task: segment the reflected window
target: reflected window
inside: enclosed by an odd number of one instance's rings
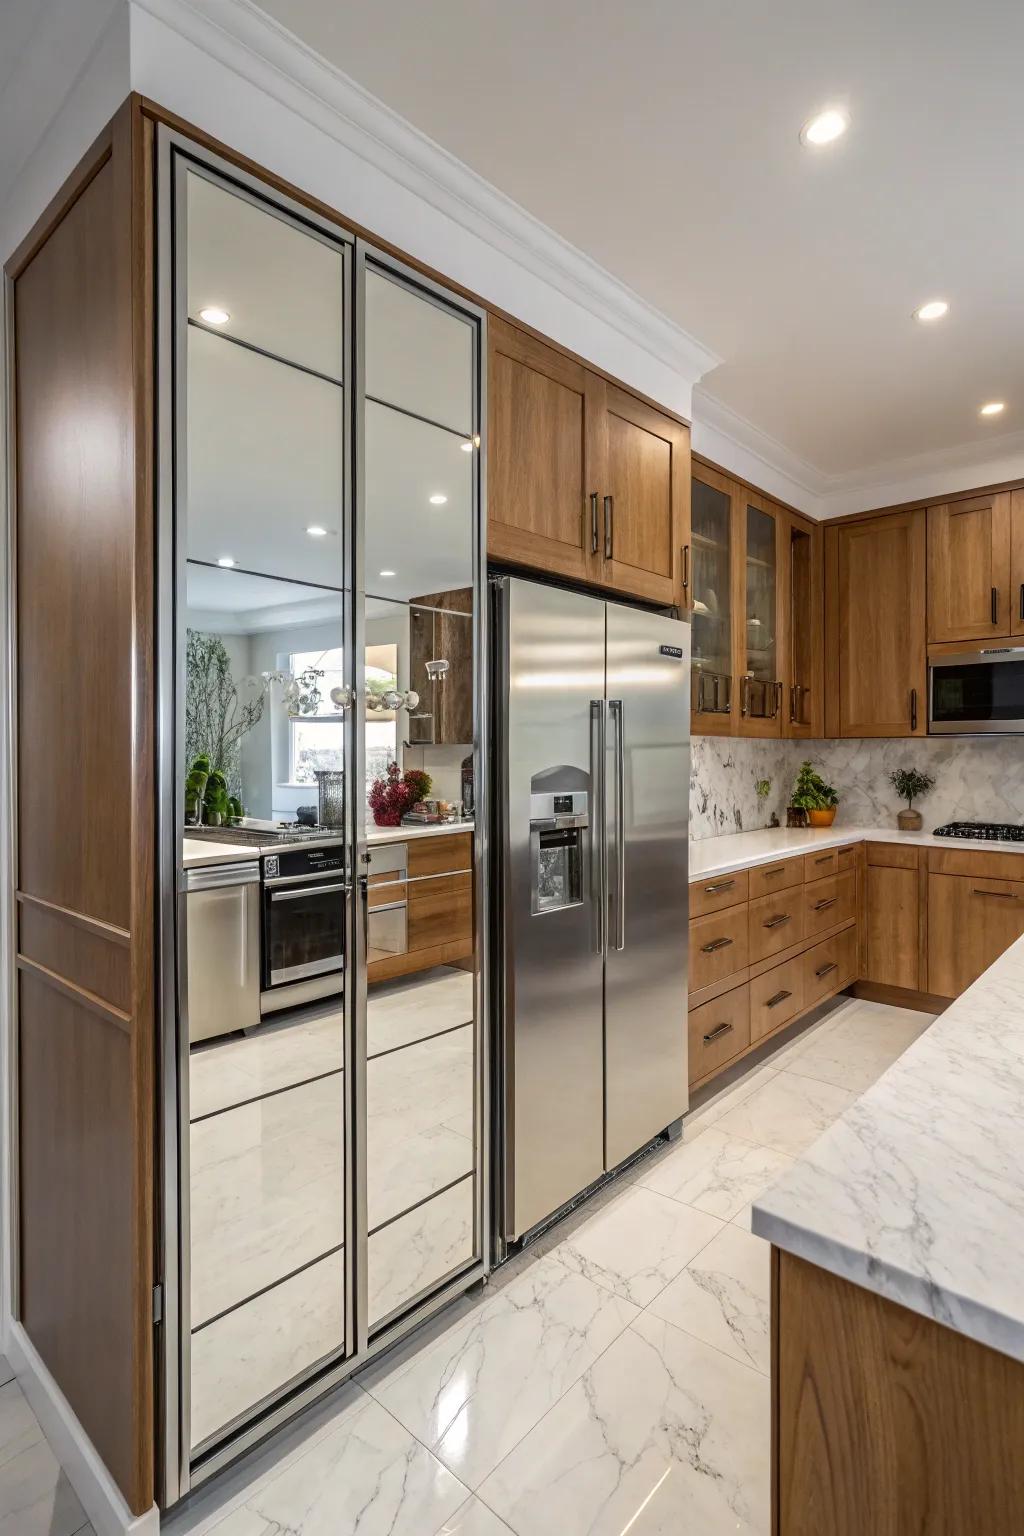
[[[298,697],[289,715],[289,781],[293,784],[315,784],[317,770],[344,771],[344,717],[331,700],[331,689],[344,687],[343,654],[339,647],[317,652],[295,652],[286,657],[287,670],[299,685]]]
[[[398,760],[398,722],[394,711],[381,708],[378,701],[386,694],[398,690],[398,644],[380,644],[366,647],[366,680],[367,704],[365,729],[366,789],[367,796],[374,780],[385,775],[389,763]]]

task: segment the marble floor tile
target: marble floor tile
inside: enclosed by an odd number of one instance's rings
[[[249,1496],[245,1503],[212,1528],[217,1536],[357,1536],[425,1536],[445,1530],[445,1524],[466,1504],[468,1489],[375,1401],[362,1393],[341,1415],[336,1427]]]
[[[766,1535],[769,1530],[769,1383],[765,1377],[658,1318],[645,1314],[629,1327],[481,1485],[480,1497],[520,1536],[687,1536]]]
[[[444,1523],[434,1536],[512,1536],[511,1529],[477,1498],[472,1498]]]
[[[470,1260],[474,1252],[474,1180],[471,1176],[413,1209],[370,1235],[367,1244],[368,1282],[368,1316],[371,1327]]]
[[[436,1125],[411,1134],[395,1136],[393,1120],[390,1116],[370,1116],[367,1127],[367,1197],[369,1230],[374,1230],[473,1170],[474,1150],[472,1139],[445,1125]]]
[[[470,1025],[375,1058],[367,1064],[367,1114],[382,1130],[396,1140],[450,1121],[473,1106],[474,1031]]]
[[[742,1102],[764,1084],[771,1081],[777,1069],[770,1065],[762,1065],[748,1070],[707,1097],[702,1094],[698,1104],[685,1115],[683,1125],[683,1141],[691,1141],[710,1126],[716,1124],[736,1105]]]
[[[637,1181],[642,1186],[706,1212],[729,1222],[746,1207],[792,1163],[784,1154],[730,1136],[713,1124],[691,1142],[683,1141],[672,1144]]]
[[[636,1307],[548,1257],[540,1259],[494,1295],[485,1294],[471,1315],[463,1317],[420,1353],[400,1363],[392,1374],[379,1377],[369,1389],[396,1418],[434,1452],[465,1483],[474,1489],[639,1313]]]
[[[474,1016],[473,979],[472,973],[451,967],[439,967],[429,971],[373,985],[367,991],[367,1050],[370,1057],[429,1037],[472,1021]]]
[[[729,1110],[717,1124],[721,1131],[795,1157],[807,1149],[829,1125],[853,1103],[857,1095],[848,1090],[800,1076],[787,1070],[775,1074],[752,1094]]]
[[[5,1356],[0,1355],[0,1386],[6,1385],[10,1381],[14,1379],[15,1373],[9,1362]]]
[[[343,1014],[339,1008],[316,1017],[277,1021],[270,1019],[248,1035],[232,1035],[194,1047],[190,1054],[190,1118],[195,1119],[342,1068],[343,1062]]]
[[[88,1523],[84,1510],[42,1433],[29,1405],[15,1380],[0,1388],[0,1536],[72,1536]]]
[[[551,1241],[542,1240],[545,1250],[566,1267],[585,1276],[636,1306],[645,1307],[674,1278],[691,1258],[708,1243],[723,1224],[714,1217],[637,1185],[629,1185],[558,1241],[558,1228],[554,1228]]]
[[[761,1239],[731,1223],[726,1225],[685,1269],[651,1304],[648,1311],[767,1375],[770,1365],[769,1322],[770,1246]]]
[[[786,1071],[858,1092],[864,1092],[918,1038],[934,1019],[932,1014],[855,1000],[837,1016],[827,1033],[811,1038],[786,1062]]]

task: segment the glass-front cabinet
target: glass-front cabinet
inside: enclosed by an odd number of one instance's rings
[[[779,510],[748,492],[743,497],[742,515],[744,539],[742,572],[743,616],[742,662],[739,683],[739,734],[780,735],[782,720],[782,694],[780,642],[781,599],[779,578],[780,564],[779,550],[781,520]]]
[[[692,585],[692,663],[691,704],[695,728],[707,734],[729,734],[735,712],[734,696],[735,680],[733,623],[733,580],[735,531],[737,499],[730,481],[703,466],[695,466],[691,503]]]
[[[161,788],[161,859],[177,897],[162,917],[164,1127],[163,1503],[169,1504],[413,1324],[439,1296],[466,1287],[485,1269],[480,846],[474,828],[480,786],[482,313],[170,132],[160,142]]]

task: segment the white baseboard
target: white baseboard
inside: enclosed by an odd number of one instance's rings
[[[63,1468],[98,1536],[159,1536],[160,1523],[159,1512],[155,1505],[141,1515],[132,1515],[122,1495],[69,1404],[19,1322],[11,1320],[8,1332],[8,1358],[23,1391],[50,1445]]]

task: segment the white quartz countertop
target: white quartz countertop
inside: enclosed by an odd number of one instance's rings
[[[855,827],[834,825],[830,828],[782,828],[743,832],[693,841],[689,848],[689,876],[692,881],[810,851],[864,841],[878,841],[952,850],[1020,853],[1024,858],[1024,843],[999,842],[935,836],[932,832],[903,832],[894,827]]]
[[[316,840],[290,844],[270,841],[262,846],[215,842],[214,837],[188,838],[183,838],[182,867],[186,869],[232,862],[253,862],[262,855],[281,851],[286,848],[318,846]],[[428,826],[370,827],[366,828],[366,839],[369,846],[419,839],[423,837],[473,831],[473,822],[464,821]]]
[[[786,1251],[1024,1362],[1024,942],[1021,938],[948,1008],[874,1085],[753,1205],[753,1231]]]

